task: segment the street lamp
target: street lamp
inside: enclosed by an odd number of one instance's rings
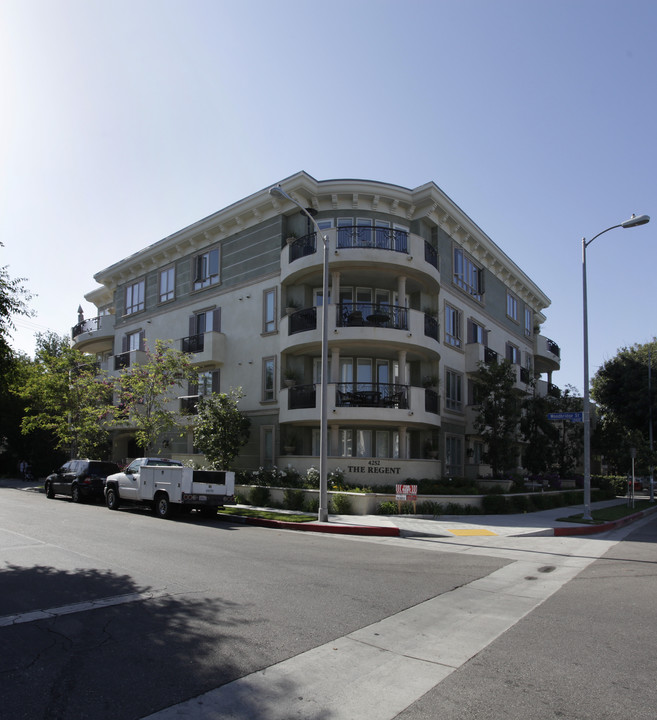
[[[584,520],[591,520],[591,469],[590,446],[590,404],[589,381],[588,332],[587,285],[586,258],[586,248],[599,236],[617,227],[630,228],[646,224],[651,220],[647,214],[636,217],[633,213],[630,219],[606,229],[596,235],[590,240],[582,239],[583,315],[583,341],[584,363],[584,392],[583,407],[584,439]]]
[[[329,255],[328,236],[324,234],[311,214],[299,203],[290,196],[279,185],[269,189],[270,195],[280,197],[287,200],[297,206],[303,214],[307,216],[315,228],[318,237],[322,238],[324,251],[323,262],[322,324],[321,357],[321,372],[320,429],[320,487],[318,517],[319,522],[328,522],[327,489],[327,447],[328,443],[327,416],[328,409],[327,405],[328,387],[328,267]]]

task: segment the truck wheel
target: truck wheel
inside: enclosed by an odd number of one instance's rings
[[[48,482],[47,481],[45,485],[45,490],[46,496],[48,499],[52,499],[56,496],[55,495],[53,488],[52,483]]]
[[[113,488],[108,488],[106,492],[106,506],[111,510],[118,510],[120,503],[120,499],[117,491]]]
[[[80,503],[81,501],[81,496],[79,488],[76,483],[74,484],[71,489],[71,498],[73,503]]]
[[[154,511],[157,517],[164,519],[167,519],[171,517],[173,513],[173,508],[172,503],[170,503],[168,495],[165,493],[158,493],[155,498],[154,503]]]

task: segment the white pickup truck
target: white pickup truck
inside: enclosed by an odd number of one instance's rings
[[[158,517],[169,518],[178,511],[189,511],[196,508],[205,516],[214,516],[220,506],[234,501],[235,472],[195,470],[184,466],[178,461],[159,458],[137,458],[122,472],[107,476],[104,492],[107,507],[112,510],[117,510],[121,504],[130,503],[150,506]]]

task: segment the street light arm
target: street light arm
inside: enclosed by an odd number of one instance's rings
[[[627,228],[631,228],[646,224],[650,221],[650,216],[646,215],[641,215],[637,217],[633,214],[628,220],[603,230],[588,241],[583,238],[583,247],[586,248],[599,236],[613,229],[620,227],[627,229]]]

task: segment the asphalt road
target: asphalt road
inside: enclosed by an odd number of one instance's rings
[[[458,552],[399,541],[387,543],[325,535],[301,534],[200,519],[158,520],[144,510],[109,511],[101,505],[76,505],[65,499],[46,500],[44,495],[0,487],[0,718],[10,720],[138,719],[296,656],[484,577],[512,562],[508,558]],[[248,716],[260,717],[256,698]]]
[[[531,613],[399,715],[397,720],[471,720],[481,718],[512,720],[547,720],[553,718],[572,720],[654,720],[657,714],[657,519],[653,516],[628,534]]]

